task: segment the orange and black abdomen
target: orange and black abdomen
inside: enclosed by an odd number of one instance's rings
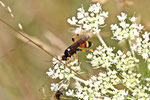
[[[89,36],[85,36],[83,37],[79,40],[77,42],[81,45],[77,46],[83,48],[88,48],[92,46],[92,42],[86,40],[90,39],[89,38]]]

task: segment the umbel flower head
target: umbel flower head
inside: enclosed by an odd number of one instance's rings
[[[122,100],[129,99],[139,99],[148,100],[149,96],[150,88],[150,79],[146,78],[142,79],[141,74],[135,71],[136,67],[139,62],[139,60],[132,56],[130,51],[129,53],[129,50],[126,54],[119,50],[117,51],[119,52],[114,53],[114,48],[109,47],[105,48],[101,46],[100,46],[96,48],[96,50],[91,53],[87,55],[87,57],[93,68],[96,68],[100,71],[98,75],[93,76],[89,79],[85,81],[81,81],[80,79],[75,78],[75,73],[74,73],[70,70],[64,67],[58,60],[54,59],[53,59],[55,67],[52,69],[50,68],[49,72],[47,72],[48,75],[53,78],[59,78],[63,81],[60,82],[62,83],[61,88],[62,88],[67,91],[65,93],[67,96],[79,98],[77,99],[82,100],[95,100],[99,99],[110,100],[117,100],[118,98]],[[80,72],[80,68],[76,61],[68,63],[71,67],[75,70]],[[60,89],[60,87],[58,83],[55,83],[51,84],[51,89],[52,91],[56,91]],[[70,78],[71,78],[75,79],[76,83],[74,89],[71,89],[68,87],[71,82]],[[121,89],[117,89],[120,85],[120,84],[124,87]],[[144,82],[144,85],[141,81],[141,78]],[[61,82],[64,81],[63,83]]]
[[[76,82],[75,86],[76,84],[75,90],[70,90],[69,88],[68,92],[65,93],[69,96],[71,96],[76,97],[80,99],[80,100],[84,99],[82,100],[95,100],[102,99],[105,97],[103,96],[108,97],[110,96],[106,93],[113,93],[111,92],[117,93],[117,89],[114,88],[113,84],[118,84],[120,80],[119,79],[116,75],[116,71],[114,71],[108,70],[110,71],[106,73],[106,72],[104,73],[100,72],[98,76],[93,76],[88,80],[87,80],[85,85],[84,86],[82,85],[80,84],[82,83]],[[108,90],[111,89],[113,90]],[[109,76],[111,77],[108,77]]]
[[[134,70],[134,68],[139,61],[139,60],[134,57],[132,57],[131,52],[128,51],[125,55],[121,50],[117,50],[119,51],[116,53],[113,52],[114,48],[111,47],[105,48],[101,46],[98,46],[95,51],[92,51],[94,52],[87,55],[87,59],[88,59],[92,60],[90,61],[93,67],[96,68],[102,68],[100,67],[104,68],[109,69],[113,66],[115,65],[116,66],[116,70],[119,71],[123,72],[128,70],[131,69],[129,70]]]
[[[129,21],[131,22],[127,22],[128,18],[127,20],[127,14],[123,13],[122,12],[120,17],[120,15],[118,16],[117,16],[119,21],[120,21],[119,25],[115,24],[113,24],[112,23],[111,28],[113,35],[113,39],[115,39],[121,41],[128,40],[126,39],[133,40],[135,39],[140,36],[138,35],[143,32],[142,31],[144,27],[140,24],[138,24],[140,25],[136,24],[136,17],[134,16],[129,18]]]
[[[99,33],[101,30],[101,26],[102,28],[105,24],[105,20],[108,16],[108,12],[102,11],[101,4],[99,3],[95,4],[92,4],[89,8],[87,12],[84,10],[83,6],[80,8],[78,8],[77,17],[73,16],[75,17],[72,17],[72,19],[69,19],[67,20],[69,24],[74,25],[72,26],[76,26],[76,29],[73,31],[77,34],[79,34],[85,32],[90,32],[96,34],[94,33]]]
[[[110,48],[105,48],[100,46],[92,53],[88,54],[87,57],[90,61],[87,62],[90,62],[92,65],[92,67],[97,68],[98,68],[100,72],[98,75],[99,76],[93,76],[83,84],[77,81],[75,85],[76,85],[74,90],[69,89],[66,93],[66,95],[69,96],[76,97],[81,100],[102,100],[100,99],[109,100],[116,100],[121,99],[119,100],[134,99],[139,99],[148,100],[149,96],[148,92],[150,89],[149,77],[142,80],[145,81],[146,85],[141,83],[141,74],[135,71],[136,67],[139,62],[139,60],[132,56],[131,53],[131,52],[124,53],[119,50],[117,53],[113,53],[113,49],[109,47]],[[121,84],[123,87],[122,89],[118,89],[118,86],[119,88]]]
[[[91,77],[85,80],[80,77],[66,66],[70,66],[74,71],[81,73],[81,67],[87,67],[79,64],[77,60],[73,61],[71,60],[68,62],[64,61],[60,62],[59,60],[54,58],[53,61],[54,66],[47,72],[47,75],[54,79],[58,78],[61,80],[59,83],[55,83],[51,84],[51,90],[56,91],[62,89],[64,90],[64,94],[70,97],[74,97],[80,100],[150,100],[150,78],[144,77],[138,72],[138,68],[140,64],[140,59],[136,58],[135,52],[143,56],[144,59],[148,62],[148,66],[150,66],[150,61],[149,59],[150,55],[149,51],[150,47],[149,40],[150,33],[145,32],[140,39],[140,35],[143,31],[144,27],[140,24],[136,24],[136,17],[127,18],[127,14],[121,12],[121,16],[117,16],[119,21],[120,21],[119,25],[115,24],[111,25],[111,29],[113,34],[113,39],[121,41],[128,40],[131,51],[123,52],[120,50],[114,51],[115,47],[108,47],[102,43],[104,46],[98,46],[95,50],[91,52],[86,56],[88,61],[87,61],[93,69],[99,71],[97,75],[90,75]],[[72,17],[72,19],[68,19],[68,22],[72,25],[76,26],[75,33],[79,34],[82,32],[90,32],[95,34],[99,34],[103,25],[105,25],[105,20],[108,16],[107,12],[102,11],[101,5],[99,3],[95,4],[92,4],[89,8],[87,12],[82,8],[84,7],[79,8],[77,13],[77,17]],[[134,39],[136,42],[134,45],[132,42]],[[103,42],[102,38],[99,38],[101,42]],[[75,84],[72,84],[72,80],[73,79]],[[71,89],[70,86],[74,86]],[[86,73],[89,74],[91,73]]]

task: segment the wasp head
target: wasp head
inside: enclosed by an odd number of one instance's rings
[[[62,57],[62,60],[67,60],[67,58],[64,54]]]

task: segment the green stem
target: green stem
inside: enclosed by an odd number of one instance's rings
[[[134,57],[135,57],[135,52],[131,49],[132,45],[131,40],[128,40],[131,52]]]
[[[76,80],[81,82],[82,83],[86,84],[86,81],[82,79],[75,76],[71,77]]]
[[[99,33],[96,33],[98,37],[98,38],[104,47],[107,48],[107,46],[103,40]]]

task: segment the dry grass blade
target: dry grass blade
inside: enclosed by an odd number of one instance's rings
[[[41,41],[35,37],[32,37],[26,34],[27,38],[28,37],[35,42],[43,46],[43,48],[50,52],[51,54],[58,55],[60,54],[60,50],[53,48],[49,46],[45,43]],[[25,42],[29,41],[28,40],[19,35],[17,35],[18,38]],[[38,48],[39,49],[38,47],[33,44],[34,43],[29,42],[29,44],[33,46]]]
[[[46,33],[44,34],[47,39],[53,44],[59,48],[60,50],[64,51],[65,48],[67,48],[67,45],[61,40],[51,32],[50,31],[46,31],[48,32],[44,32]]]

